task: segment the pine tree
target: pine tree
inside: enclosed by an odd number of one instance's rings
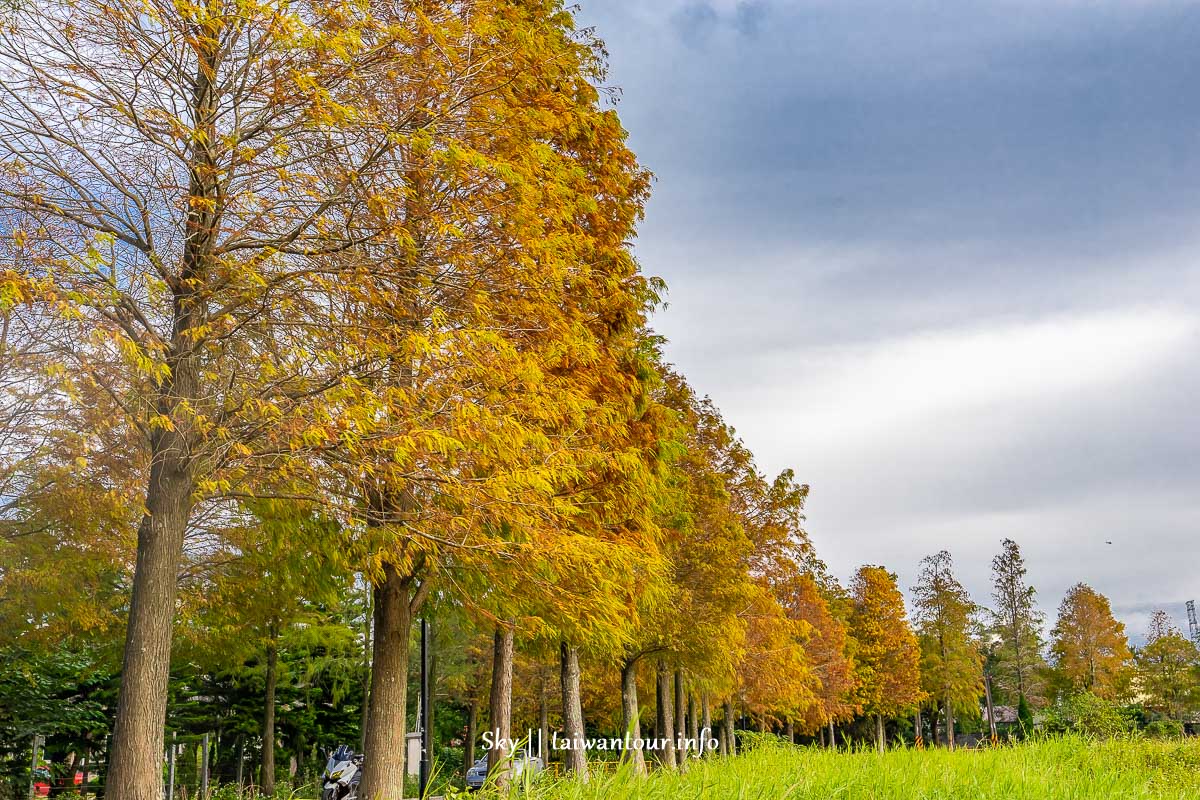
[[[993,598],[996,607],[991,613],[992,622],[991,631],[997,640],[992,653],[993,663],[990,668],[995,678],[995,687],[1002,698],[1018,705],[1021,698],[1028,700],[1038,698],[1041,691],[1038,677],[1044,670],[1042,631],[1044,617],[1036,606],[1036,590],[1025,582],[1026,568],[1018,544],[1010,539],[1002,541],[1002,552],[992,560]]]

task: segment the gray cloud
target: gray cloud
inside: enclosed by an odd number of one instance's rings
[[[979,600],[987,598],[988,561],[1004,535],[1023,542],[1049,612],[1069,585],[1084,579],[1109,595],[1135,635],[1156,603],[1182,617],[1182,602],[1200,591],[1193,565],[1200,562],[1199,431],[1192,409],[1200,381],[1200,104],[1191,99],[1200,76],[1200,6],[1191,3],[994,0],[972,3],[807,0],[791,2],[584,0],[583,19],[608,40],[632,143],[659,179],[637,250],[647,270],[668,278],[671,304],[655,323],[672,340],[668,353],[724,410],[768,469],[792,466],[813,486],[809,524],[818,545],[843,575],[860,562],[885,562],[911,582],[919,556],[946,546]]]
[[[674,14],[673,22],[683,41],[695,45],[703,43],[712,33],[719,23],[718,15],[712,5],[702,0],[698,2],[692,2],[680,9]]]

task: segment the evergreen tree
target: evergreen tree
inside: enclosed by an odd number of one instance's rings
[[[1021,700],[1040,700],[1041,688],[1039,677],[1044,670],[1042,631],[1044,617],[1036,606],[1036,590],[1026,582],[1026,568],[1019,546],[1011,538],[1002,541],[1002,552],[992,560],[993,598],[996,607],[991,612],[991,632],[996,642],[991,654],[990,670],[994,678],[993,690],[1001,702],[1019,705]]]

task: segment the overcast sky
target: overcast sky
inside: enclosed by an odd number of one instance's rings
[[[668,279],[670,304],[654,323],[670,340],[668,355],[718,405],[769,472],[791,466],[811,488],[808,528],[821,554],[842,579],[863,563],[884,563],[911,587],[921,556],[946,548],[975,600],[988,603],[990,559],[1005,536],[1020,542],[1049,622],[1066,588],[1083,580],[1107,595],[1136,638],[1153,608],[1164,607],[1185,627],[1184,601],[1200,595],[1200,67],[1200,4],[1178,2],[799,0],[583,0],[580,19],[607,40],[620,109],[634,147],[658,181],[636,248],[646,271]]]

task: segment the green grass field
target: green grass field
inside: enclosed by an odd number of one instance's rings
[[[595,775],[588,784],[565,781],[530,787],[528,796],[540,800],[677,800],[685,798],[700,800],[835,800],[839,798],[870,800],[1087,800],[1099,799],[1194,800],[1200,797],[1200,741],[1165,742],[1136,739],[1096,741],[1068,737],[978,751],[961,751],[896,749],[881,755],[871,751],[849,753],[766,744],[734,759],[693,762],[686,774],[658,773],[640,779],[624,771]]]

